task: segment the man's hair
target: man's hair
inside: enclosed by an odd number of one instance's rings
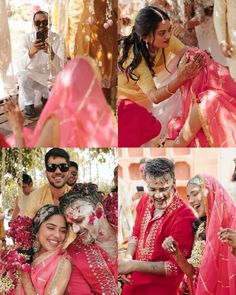
[[[57,157],[61,157],[65,159],[68,165],[69,163],[69,159],[70,161],[69,155],[64,149],[58,148],[53,148],[49,150],[45,155],[45,166],[48,162],[49,157],[53,157],[53,158]]]
[[[77,163],[73,161],[69,161],[69,166],[71,167],[75,167],[78,172],[78,164]]]
[[[44,15],[48,16],[48,13],[45,11],[40,10],[36,12],[35,12],[33,16],[33,20],[35,23],[35,19],[36,15],[40,14],[44,14]]]
[[[64,212],[69,207],[74,205],[72,204],[78,200],[81,200],[90,204],[94,208],[96,207],[97,203],[101,203],[104,196],[103,192],[99,191],[97,185],[90,182],[91,183],[78,183],[74,186],[72,190],[65,194],[60,198],[60,202],[59,206],[61,211]]]
[[[147,175],[152,177],[155,178],[160,177],[168,173],[169,173],[174,180],[175,176],[175,167],[173,161],[169,159],[165,158],[156,158],[146,162],[144,172],[145,179]]]
[[[18,179],[18,184],[20,185],[24,184],[28,184],[33,183],[33,181],[30,175],[29,175],[25,173],[24,174],[23,172],[22,177],[21,179]]]
[[[148,158],[141,158],[141,161],[140,159],[139,164],[145,164],[148,160]]]

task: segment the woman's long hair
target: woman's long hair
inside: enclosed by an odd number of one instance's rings
[[[143,38],[147,36],[151,33],[154,35],[156,30],[161,22],[164,20],[170,20],[167,14],[159,8],[154,6],[147,6],[140,10],[136,18],[131,34],[125,37],[123,37],[119,40],[119,44],[121,51],[121,56],[118,62],[118,69],[125,73],[128,80],[131,79],[138,82],[139,78],[133,72],[138,66],[144,57],[146,63],[153,75],[154,73],[152,68],[153,64],[149,51],[145,42]],[[134,57],[131,63],[126,67],[123,66],[128,57],[132,48]],[[162,52],[165,60],[164,50],[163,48]]]

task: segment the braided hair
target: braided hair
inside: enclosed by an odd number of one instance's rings
[[[159,8],[154,6],[147,6],[140,10],[136,18],[131,34],[127,36],[123,37],[119,40],[119,44],[121,51],[121,56],[118,62],[118,66],[119,70],[126,74],[127,80],[131,79],[134,81],[138,81],[139,79],[133,72],[138,66],[141,62],[144,57],[145,61],[151,72],[154,76],[153,65],[154,65],[145,41],[142,39],[152,33],[154,37],[155,32],[158,27],[160,23],[166,20],[170,20],[169,16],[163,11]],[[125,62],[128,58],[130,50],[132,50],[134,57],[131,63],[125,68],[124,65]],[[163,47],[162,52],[164,58],[165,68],[166,64],[164,52],[164,48]]]

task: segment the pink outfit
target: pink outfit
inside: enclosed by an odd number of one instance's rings
[[[52,279],[55,276],[58,265],[63,257],[63,255],[65,251],[63,249],[59,249],[59,250],[53,253],[47,258],[38,263],[35,267],[32,267],[31,272],[31,279],[34,287],[37,292],[37,294],[42,295],[44,294],[45,290]]]
[[[189,145],[190,147],[199,146],[206,147],[210,146],[215,147],[231,147],[236,146],[236,134],[235,130],[236,120],[236,83],[231,77],[227,68],[217,63],[212,59],[203,51],[199,49],[191,49],[187,53],[191,59],[198,51],[205,55],[206,63],[206,67],[192,80],[187,81],[181,88],[182,96],[182,117],[175,117],[170,120],[168,126],[168,134],[171,139],[175,139],[184,125],[188,116],[191,106],[196,102],[198,105],[198,111],[203,128],[198,133],[194,140]]]
[[[205,186],[208,190],[208,194],[206,200],[207,215],[206,236],[206,244],[199,273],[196,295],[236,295],[236,257],[231,253],[230,248],[227,244],[223,244],[219,239],[217,235],[221,228],[230,228],[236,231],[236,207],[232,200],[222,186],[214,177],[203,175]]]
[[[95,67],[89,59],[84,57],[80,57],[69,62],[58,76],[54,85],[48,101],[41,114],[35,129],[31,135],[25,133],[26,143],[26,147],[35,147],[43,127],[46,122],[50,117],[55,116],[59,121],[59,135],[60,141],[58,146],[63,147],[117,147],[117,126],[111,108],[107,103],[102,91],[97,77],[95,73]],[[52,138],[55,133],[52,130]]]
[[[55,252],[52,252],[50,256],[45,256],[45,259],[42,258],[31,270],[31,280],[34,288],[38,295],[42,295],[45,294],[45,291],[51,281],[56,274],[57,269],[58,265],[63,258],[65,251],[66,250],[60,249]],[[19,286],[11,292],[10,295],[25,295],[25,293],[22,287],[20,286]],[[46,254],[49,253],[48,251]],[[40,259],[40,255],[39,258],[37,259]]]

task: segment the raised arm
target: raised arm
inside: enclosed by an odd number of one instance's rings
[[[186,57],[183,58],[182,64],[181,68],[179,68],[177,73],[177,77],[170,81],[169,83],[162,87],[157,89],[158,88],[154,87],[148,92],[148,96],[153,102],[157,104],[165,100],[171,96],[188,80],[192,79],[197,76],[205,65],[205,61],[204,56],[199,53],[196,53],[196,54],[192,60],[190,60]]]
[[[17,103],[12,101],[13,100],[9,100],[5,102],[4,109],[5,114],[11,126],[14,136],[15,136],[16,146],[20,148],[23,147],[25,147],[25,143],[23,134],[23,130],[24,118],[23,113],[21,112]]]

